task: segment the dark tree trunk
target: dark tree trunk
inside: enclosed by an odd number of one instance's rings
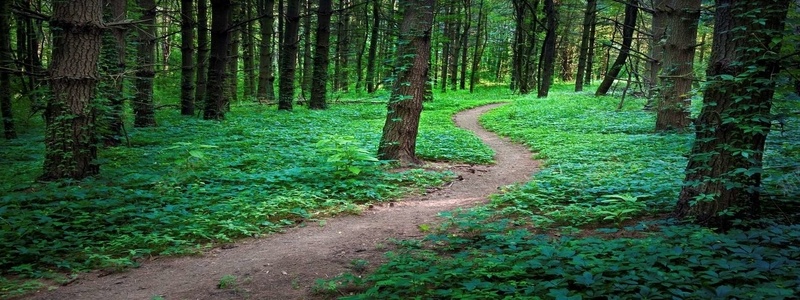
[[[395,160],[405,164],[417,164],[421,162],[416,156],[415,152],[419,121],[426,89],[430,62],[430,38],[435,0],[407,0],[399,3],[404,10],[403,22],[400,27],[400,35],[398,39],[395,70],[395,78],[388,106],[388,113],[378,151],[378,158],[385,160]]]
[[[97,122],[100,127],[100,132],[103,136],[103,143],[107,146],[115,146],[119,145],[124,134],[124,107],[123,82],[126,65],[127,46],[126,39],[126,29],[122,27],[115,27],[104,32],[100,66],[102,79],[98,91],[101,97],[107,101],[108,109],[101,114],[100,118]],[[104,13],[108,22],[119,22],[126,19],[126,12],[127,0],[114,0],[105,3]]]
[[[204,108],[208,100],[207,89],[207,85],[209,44],[208,9],[207,0],[198,0],[197,4],[198,8],[197,17],[197,42],[198,46],[197,50],[196,61],[197,65],[196,72],[195,101],[199,102]]]
[[[478,21],[476,31],[475,46],[473,52],[470,80],[470,85],[469,89],[470,93],[474,92],[475,85],[476,85],[479,79],[479,66],[482,55],[484,49],[484,45],[482,41],[481,42],[482,35],[486,22],[484,21],[485,17],[484,10],[484,0],[481,0],[480,2],[478,14]]]
[[[233,28],[228,28],[229,34],[227,65],[227,71],[225,81],[225,111],[229,110],[230,102],[238,102],[238,82],[239,67],[241,36],[241,26]],[[229,25],[239,23],[241,20],[242,7],[238,1],[231,1],[231,12],[229,21]]]
[[[597,96],[606,95],[608,91],[624,66],[630,51],[638,13],[638,7],[635,0],[627,0],[625,8],[625,15],[623,23],[622,45],[618,55],[612,66],[605,75],[595,94]]]
[[[584,84],[584,79],[587,73],[591,73],[591,69],[587,71],[587,63],[593,59],[589,55],[591,27],[595,21],[595,17],[597,6],[597,0],[588,0],[586,6],[583,22],[583,26],[580,49],[576,77],[575,92],[582,92]]]
[[[591,25],[589,41],[589,47],[587,57],[585,76],[583,84],[585,86],[592,85],[593,73],[594,58],[595,48],[596,32],[597,20],[596,22],[597,14],[597,10],[595,6],[595,13],[594,11],[593,21]]]
[[[195,76],[194,53],[194,27],[195,29],[193,0],[181,0],[181,65],[181,114],[190,116],[194,115],[195,107],[195,92],[194,90],[195,84],[194,80]]]
[[[377,77],[376,70],[377,59],[378,39],[380,23],[380,0],[373,0],[372,9],[372,26],[370,36],[370,43],[368,53],[367,64],[366,85],[368,93],[374,93],[378,84],[376,78]]]
[[[45,112],[45,156],[42,180],[54,180],[69,178],[79,180],[99,173],[97,162],[97,148],[95,130],[95,91],[98,81],[98,63],[102,41],[101,35],[103,29],[101,0],[72,1],[58,1],[54,3],[52,18],[50,23],[54,30],[53,53],[50,69],[52,93]]]
[[[211,120],[219,120],[224,119],[225,113],[225,109],[227,106],[225,94],[226,70],[230,37],[230,32],[228,29],[230,22],[231,8],[232,10],[231,0],[211,0],[211,6],[212,16],[210,57],[208,71],[208,81],[207,86],[208,94],[204,110],[204,119]]]
[[[134,127],[151,127],[156,125],[153,95],[153,86],[155,74],[156,26],[155,27],[156,9],[155,0],[137,0],[141,14],[141,22],[138,34],[137,49],[137,64],[135,84],[135,95],[133,100],[134,122]]]
[[[2,120],[5,139],[15,139],[17,136],[13,114],[12,105],[12,95],[15,94],[11,89],[11,73],[14,68],[13,55],[10,43],[11,21],[10,1],[3,1],[0,5],[0,112],[2,112]]]
[[[741,1],[727,0],[717,0],[716,5],[713,45],[707,74],[710,81],[705,90],[702,110],[696,121],[696,136],[687,167],[684,182],[674,214],[677,218],[690,218],[697,223],[724,230],[730,227],[732,219],[746,219],[758,217],[760,209],[760,195],[764,147],[771,125],[770,113],[775,86],[774,77],[780,69],[781,42],[784,31],[784,23],[790,1],[784,0]],[[752,41],[772,41],[768,43],[756,43]]]
[[[459,88],[462,90],[466,88],[466,74],[468,65],[469,36],[471,25],[471,0],[464,0],[464,5],[466,11],[464,15],[464,24],[465,24],[463,32],[461,35],[461,65],[459,79]]]
[[[309,108],[314,109],[325,109],[327,106],[326,100],[328,75],[330,34],[330,27],[332,12],[332,0],[319,0],[317,28],[316,29],[316,43],[314,55],[314,63],[311,96]]]
[[[441,80],[441,92],[444,93],[447,91],[448,81],[448,73],[450,62],[452,43],[451,39],[452,33],[451,33],[453,26],[452,22],[449,17],[452,13],[454,9],[453,9],[452,5],[447,5],[450,6],[446,8],[447,14],[447,20],[444,21],[444,25],[443,32],[444,40],[442,49],[443,53],[442,57]]]
[[[546,32],[542,47],[541,56],[541,64],[542,71],[539,89],[537,91],[537,97],[542,98],[547,96],[554,77],[554,68],[556,52],[556,40],[557,14],[554,0],[545,0],[544,4],[545,20],[546,21],[545,28]]]
[[[312,0],[305,0],[305,13],[306,15],[303,19],[303,39],[304,41],[303,46],[302,73],[301,90],[303,99],[310,99],[311,95],[309,94],[311,90],[313,73],[313,61],[311,49],[311,32]]]
[[[261,100],[275,100],[274,91],[273,54],[274,8],[275,4],[274,0],[258,0],[258,14],[266,17],[259,19],[260,25],[260,33],[261,39],[259,61],[259,71],[257,97]]]
[[[691,123],[690,118],[691,92],[694,75],[693,64],[696,44],[697,30],[700,14],[701,0],[664,0],[659,2],[655,9],[655,15],[664,14],[666,19],[665,26],[664,42],[658,46],[656,52],[660,52],[661,64],[661,73],[659,77],[660,87],[657,103],[657,117],[655,127],[656,131],[665,131],[674,130],[685,131]]]
[[[255,30],[253,21],[248,21],[244,26],[244,30],[242,34],[243,48],[242,58],[244,71],[244,81],[243,96],[247,101],[251,101],[255,98],[256,86],[255,61],[255,51],[254,38]],[[246,0],[244,7],[246,20],[253,20],[253,0]]]
[[[283,34],[283,40],[282,51],[280,55],[279,101],[278,110],[292,110],[293,107],[294,93],[295,73],[297,65],[298,41],[300,0],[287,0],[288,2],[286,15],[285,30]]]
[[[349,83],[349,67],[350,45],[350,15],[348,6],[350,2],[347,0],[340,0],[340,6],[337,21],[337,35],[335,71],[334,88],[337,91],[348,91]]]

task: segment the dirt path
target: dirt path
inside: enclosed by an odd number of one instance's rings
[[[79,279],[66,286],[32,295],[31,299],[153,299],[160,295],[164,299],[304,299],[315,297],[309,292],[316,278],[329,278],[344,272],[355,272],[349,268],[354,260],[366,260],[372,268],[384,260],[384,254],[392,245],[391,239],[419,238],[424,235],[418,228],[419,224],[436,223],[438,212],[469,206],[486,201],[487,196],[497,192],[498,187],[527,180],[537,167],[537,163],[531,159],[531,153],[522,146],[511,143],[479,127],[477,120],[479,115],[502,104],[493,104],[459,113],[453,118],[458,126],[473,131],[486,143],[496,151],[496,164],[491,166],[456,166],[453,170],[464,178],[448,187],[429,194],[365,210],[361,215],[336,217],[317,223],[312,223],[263,238],[239,241],[231,247],[217,248],[200,257],[159,258],[127,272],[107,275],[99,271],[80,275]],[[233,287],[222,289],[217,287],[222,276],[234,276],[236,282]]]

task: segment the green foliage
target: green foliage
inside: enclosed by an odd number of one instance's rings
[[[237,287],[238,283],[238,279],[235,275],[226,274],[221,277],[217,285],[217,288],[222,289],[232,289]]]

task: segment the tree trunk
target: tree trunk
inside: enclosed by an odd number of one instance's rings
[[[486,23],[484,21],[485,16],[484,11],[484,0],[481,0],[479,7],[478,16],[478,21],[476,31],[475,46],[473,52],[471,71],[469,92],[473,93],[476,85],[479,79],[478,72],[479,74],[479,66],[483,51],[483,42],[481,41],[482,33],[484,29]]]
[[[298,43],[298,36],[300,16],[299,17],[300,0],[287,0],[288,2],[286,15],[285,30],[283,34],[283,40],[282,51],[280,55],[279,101],[278,110],[292,110],[293,107],[294,93],[295,73],[297,65]]]
[[[137,48],[137,66],[135,84],[135,95],[133,100],[134,122],[134,127],[151,127],[156,125],[155,118],[155,112],[153,96],[153,84],[155,72],[156,28],[155,24],[156,12],[156,7],[155,0],[138,0],[138,5],[141,12],[141,21],[138,35]]]
[[[211,0],[211,6],[212,16],[210,57],[209,61],[207,91],[208,89],[208,96],[204,110],[204,119],[209,120],[219,120],[224,119],[225,111],[227,104],[225,94],[226,70],[230,37],[230,32],[228,29],[230,22],[231,8],[232,10],[231,0]]]
[[[378,43],[378,39],[380,23],[380,0],[373,0],[372,9],[372,22],[373,20],[370,36],[370,43],[368,53],[367,64],[366,85],[368,93],[374,93],[378,84],[376,78],[377,77],[376,70],[377,50],[379,46]]]
[[[103,143],[107,146],[115,146],[119,145],[124,134],[124,97],[123,93],[127,52],[126,33],[127,29],[120,27],[115,27],[103,33],[103,42],[100,65],[102,79],[98,91],[103,99],[107,100],[108,110],[102,113],[97,125],[106,130],[101,130],[103,136]],[[108,22],[119,22],[126,19],[127,0],[113,0],[106,3],[104,10]]]
[[[55,180],[67,178],[79,180],[99,173],[95,129],[95,92],[98,81],[98,62],[102,42],[101,36],[103,28],[101,0],[76,1],[78,2],[60,1],[54,2],[52,18],[50,23],[54,30],[53,54],[50,67],[52,95],[47,104],[45,115],[45,154],[43,180]]]
[[[581,41],[576,77],[575,92],[582,92],[584,85],[584,79],[586,74],[591,72],[589,69],[587,73],[587,61],[592,59],[589,55],[589,50],[590,46],[589,44],[592,24],[595,22],[594,18],[597,7],[597,0],[588,0],[586,6],[583,23],[583,27]]]
[[[309,108],[314,109],[325,109],[327,106],[326,100],[327,92],[328,70],[329,60],[330,26],[332,13],[332,0],[319,0],[317,28],[316,29],[316,43],[314,55],[314,63],[311,96]]]
[[[228,111],[231,102],[238,102],[238,82],[239,67],[241,36],[241,26],[233,28],[228,28],[229,34],[227,65],[227,70],[225,88],[225,105],[224,110]],[[239,1],[231,1],[231,12],[228,26],[239,23],[241,20],[242,7],[239,3]]]
[[[10,1],[3,1],[0,5],[0,92],[0,111],[2,114],[2,120],[5,139],[14,139],[17,137],[12,107],[12,95],[15,94],[11,89],[11,73],[14,68],[13,63],[13,55],[10,43],[11,19]]]
[[[348,91],[349,81],[349,72],[350,40],[350,22],[349,5],[349,0],[340,0],[340,6],[337,21],[337,42],[336,47],[337,59],[335,63],[335,70],[334,89],[337,91]]]
[[[243,48],[242,58],[244,71],[244,81],[243,96],[247,101],[251,101],[255,98],[256,86],[255,67],[254,22],[252,21],[248,21],[244,26],[244,30],[242,34]],[[252,20],[253,18],[253,0],[246,0],[244,7],[246,20]]]
[[[595,8],[591,25],[589,40],[587,59],[586,66],[585,76],[583,84],[585,86],[592,85],[594,59],[597,21],[596,22],[597,14],[597,9],[595,4]]]
[[[707,74],[710,81],[705,90],[702,110],[696,121],[696,136],[687,167],[684,182],[674,214],[677,218],[690,218],[697,223],[724,230],[730,227],[732,220],[755,218],[759,214],[763,156],[765,141],[772,125],[770,113],[775,86],[774,77],[780,69],[780,55],[786,15],[790,1],[781,0],[742,1],[726,0],[717,0],[716,5],[713,45]],[[769,41],[764,43],[756,43],[752,41]]]
[[[190,116],[194,115],[195,106],[194,81],[195,74],[194,55],[194,27],[195,27],[193,14],[194,14],[193,0],[181,0],[180,4],[181,8],[181,99],[181,114]]]
[[[259,71],[257,97],[261,100],[275,100],[274,91],[273,58],[273,49],[274,13],[274,8],[275,4],[274,0],[258,0],[258,13],[264,17],[259,19],[260,25],[260,33],[261,39],[259,61]]]
[[[452,44],[451,38],[452,34],[451,33],[453,26],[450,15],[454,10],[451,4],[446,9],[447,13],[443,28],[443,36],[444,40],[442,48],[442,52],[441,81],[441,92],[444,93],[447,91],[448,79],[448,72],[449,68]]]
[[[415,152],[419,121],[426,89],[428,69],[430,65],[430,38],[435,0],[409,0],[399,2],[404,12],[397,45],[395,72],[395,80],[388,106],[388,113],[378,151],[378,158],[385,160],[396,160],[403,164],[417,164],[421,162],[416,156]]]
[[[635,0],[630,0],[626,2],[625,11],[625,15],[623,24],[622,45],[618,55],[612,66],[605,75],[604,79],[599,86],[595,94],[597,96],[606,95],[608,91],[619,74],[626,61],[630,51],[637,18],[638,10],[637,4]]]
[[[547,97],[551,85],[553,81],[554,73],[554,68],[556,52],[556,40],[557,14],[554,0],[545,0],[544,10],[546,23],[545,28],[546,32],[542,47],[541,56],[541,61],[542,71],[540,83],[540,87],[537,91],[537,97],[542,98]]]
[[[464,15],[464,24],[465,24],[463,32],[461,35],[461,65],[459,77],[459,88],[462,90],[466,88],[466,75],[468,63],[469,37],[470,30],[471,26],[471,0],[464,0],[464,6],[466,11]]]
[[[310,94],[313,78],[313,61],[311,49],[311,32],[312,0],[305,0],[305,13],[306,15],[303,19],[303,38],[304,42],[303,44],[302,67],[301,94],[304,99],[309,99],[312,97]]]
[[[691,92],[694,75],[693,63],[697,41],[697,30],[700,14],[701,0],[661,0],[655,8],[655,14],[665,14],[665,21],[664,42],[657,48],[656,52],[660,52],[661,64],[660,86],[657,103],[657,117],[655,127],[656,131],[666,131],[673,130],[684,131],[690,124]]]
[[[208,100],[207,89],[207,85],[209,44],[208,9],[207,0],[198,0],[197,17],[197,42],[198,46],[197,50],[196,61],[197,65],[196,72],[195,101],[198,102],[205,107]]]

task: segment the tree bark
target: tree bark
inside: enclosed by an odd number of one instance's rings
[[[0,5],[0,92],[0,109],[5,139],[13,139],[17,138],[12,107],[12,95],[15,94],[11,89],[11,73],[14,68],[13,63],[13,55],[10,43],[11,19],[10,1],[3,1]]]
[[[224,119],[225,113],[225,109],[227,106],[225,94],[226,71],[230,38],[230,33],[228,29],[230,23],[231,7],[231,0],[211,0],[211,6],[212,16],[210,57],[209,61],[207,91],[208,89],[208,97],[205,104],[204,113],[204,119],[209,120],[219,120]]]
[[[468,67],[469,34],[471,27],[471,0],[464,0],[465,13],[464,16],[464,27],[463,32],[461,35],[461,64],[459,78],[459,89],[464,90],[466,87],[466,74]]]
[[[312,109],[324,109],[328,106],[326,102],[329,58],[330,27],[332,12],[332,0],[319,0],[318,17],[316,32],[313,73],[311,95],[309,106]]]
[[[73,1],[54,1],[53,14],[50,24],[54,27],[53,53],[50,68],[52,95],[47,104],[45,115],[45,153],[43,180],[55,180],[67,178],[79,180],[99,173],[99,166],[96,161],[97,155],[95,128],[95,91],[98,81],[98,63],[102,41],[102,0]]]
[[[259,60],[259,72],[257,93],[257,97],[261,100],[275,100],[274,91],[273,57],[273,49],[274,13],[274,8],[275,4],[274,0],[258,0],[258,14],[265,16],[259,20],[260,24],[260,34],[261,38]]]
[[[473,94],[475,86],[478,82],[479,78],[479,70],[480,62],[483,53],[484,47],[483,43],[481,39],[486,22],[484,21],[485,17],[484,8],[484,0],[481,0],[479,6],[478,17],[478,21],[476,31],[475,46],[473,52],[471,70],[469,91]]]
[[[689,218],[697,223],[724,230],[730,227],[732,219],[748,219],[757,217],[760,211],[760,195],[762,172],[762,164],[765,142],[771,126],[771,117],[770,113],[775,86],[774,76],[780,71],[780,53],[786,16],[790,0],[737,1],[731,0],[717,0],[715,7],[714,43],[707,73],[709,82],[704,94],[703,107],[696,121],[696,137],[690,154],[683,186],[674,214],[677,218]],[[761,44],[752,41],[767,41]]]
[[[385,160],[396,160],[403,164],[417,164],[421,162],[416,156],[415,152],[419,121],[422,105],[425,95],[430,56],[430,38],[435,0],[408,0],[399,2],[404,11],[396,51],[395,80],[388,106],[388,113],[378,151],[378,158]]]
[[[635,0],[627,0],[625,7],[625,15],[623,23],[622,45],[618,55],[612,66],[605,75],[595,94],[597,96],[606,95],[608,91],[619,74],[626,61],[629,54],[633,39],[633,34],[635,29],[638,11],[638,7]]]
[[[306,16],[303,17],[303,49],[301,91],[303,99],[310,99],[311,97],[310,93],[313,79],[313,60],[311,48],[311,41],[312,33],[311,35],[312,4],[312,0],[305,0],[305,12]]]
[[[181,0],[180,4],[181,12],[181,104],[181,114],[190,116],[194,115],[195,105],[195,84],[194,80],[195,76],[194,51],[194,30],[195,26],[194,17],[194,0]]]
[[[138,0],[139,8],[141,12],[141,22],[138,34],[137,47],[137,64],[135,84],[135,95],[133,100],[134,122],[134,127],[151,127],[156,125],[155,116],[155,111],[153,99],[153,83],[155,75],[156,26],[155,28],[156,8],[155,0]]]
[[[542,47],[541,56],[541,64],[542,71],[539,89],[537,91],[537,97],[542,98],[547,97],[551,85],[552,85],[554,74],[554,68],[556,52],[556,40],[557,14],[555,4],[553,0],[545,0],[544,6],[545,18],[546,23],[545,28],[546,32]]]
[[[238,26],[233,28],[228,27],[229,35],[227,62],[227,71],[225,81],[225,106],[224,110],[228,112],[231,102],[238,102],[238,92],[239,82],[238,78],[239,70],[240,51],[242,26]],[[228,26],[239,23],[242,20],[241,16],[243,7],[240,5],[239,1],[231,1],[231,12]]]
[[[595,21],[595,17],[597,6],[597,0],[588,0],[586,4],[586,8],[583,21],[583,26],[580,49],[580,53],[579,55],[576,76],[575,92],[581,92],[585,84],[584,79],[587,73],[591,73],[591,69],[587,71],[587,62],[593,59],[589,55],[591,27]]]
[[[102,140],[105,146],[115,146],[119,145],[124,134],[124,95],[123,95],[127,50],[126,35],[127,29],[122,27],[115,27],[103,32],[103,44],[101,54],[100,67],[102,79],[98,91],[100,98],[107,101],[108,109],[103,112],[97,124],[104,129],[99,131],[103,134]],[[123,0],[110,0],[104,6],[104,15],[108,22],[119,22],[126,19],[126,10],[127,2]]]
[[[198,102],[205,107],[208,98],[207,91],[207,85],[209,44],[208,9],[207,0],[198,0],[197,5],[197,43],[198,45],[196,59],[197,64],[196,69],[195,102]]]
[[[368,93],[374,93],[378,85],[376,81],[377,76],[376,71],[377,50],[379,46],[378,43],[378,39],[380,23],[380,0],[372,0],[372,26],[370,36],[370,43],[368,53],[367,64],[366,85]]]
[[[655,131],[685,131],[691,123],[690,117],[691,101],[690,93],[694,76],[693,64],[697,42],[697,30],[700,14],[701,0],[661,0],[655,8],[655,14],[665,14],[664,42],[657,46],[656,52],[660,52],[661,64],[661,71],[659,77],[660,85],[657,102],[657,114]]]
[[[282,51],[280,55],[279,101],[278,106],[278,110],[293,110],[295,74],[297,66],[298,42],[298,36],[300,16],[299,17],[300,0],[288,0],[285,25],[285,30],[283,34],[283,40]]]
[[[255,98],[256,88],[255,51],[254,38],[255,30],[253,21],[248,21],[244,26],[244,30],[242,34],[243,48],[242,58],[244,71],[244,81],[243,96],[247,101],[251,101]],[[244,5],[245,15],[246,20],[253,20],[253,0],[247,0]]]

